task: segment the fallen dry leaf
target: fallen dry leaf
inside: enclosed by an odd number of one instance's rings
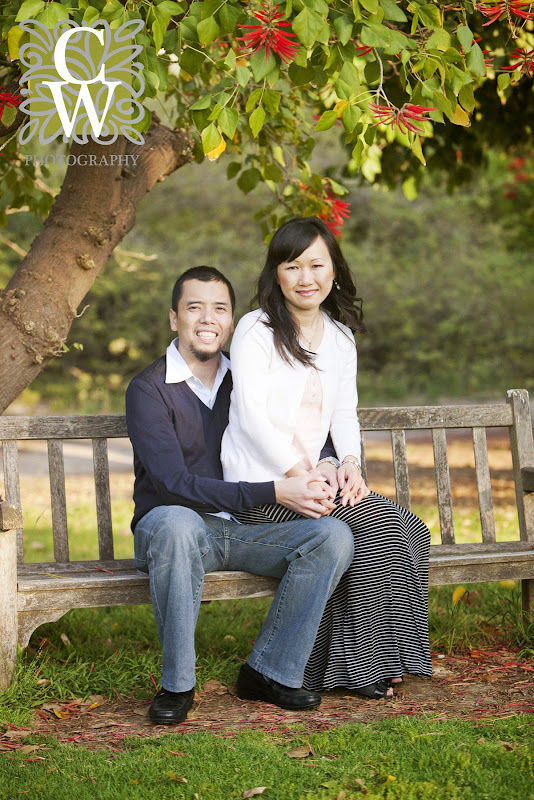
[[[386,782],[395,781],[398,779],[395,776],[389,775],[388,774],[386,781]]]
[[[223,691],[225,694],[227,687],[219,682],[219,681],[214,679],[210,679],[204,683],[203,691],[209,692],[214,691],[218,691],[216,690]]]
[[[165,774],[170,778],[175,781],[183,783],[188,783],[187,779],[181,776],[176,776],[173,772],[169,771],[168,770]]]
[[[306,758],[310,755],[314,756],[315,754],[309,743],[292,749],[286,754],[291,758],[299,759],[302,758]]]
[[[45,747],[45,745],[41,744],[39,745],[25,745],[20,748],[16,751],[24,754],[28,754],[36,751]]]
[[[506,741],[499,741],[499,744],[503,746],[506,750],[511,751],[514,749],[514,745],[510,742]]]
[[[363,794],[367,794],[368,790],[363,780],[359,778],[355,779],[355,781],[358,786]]]
[[[252,789],[248,790],[243,791],[243,798],[249,798],[261,794],[268,788],[264,786],[262,787],[256,787]]]
[[[346,796],[346,792],[342,790],[337,794],[336,800],[344,800],[344,799]]]
[[[65,633],[61,633],[60,636],[61,639],[63,643],[67,646],[71,646],[71,643],[68,637]]]
[[[36,684],[41,686],[44,685],[48,685],[52,682],[48,679],[46,679],[42,678],[44,679],[39,679]]]

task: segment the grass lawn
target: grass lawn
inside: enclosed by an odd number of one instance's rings
[[[123,739],[118,747],[109,744],[98,750],[57,741],[55,737],[20,730],[31,725],[33,711],[44,703],[96,696],[149,699],[161,672],[160,650],[150,606],[72,610],[61,621],[38,628],[28,649],[20,655],[17,683],[0,695],[0,800],[30,793],[43,798],[187,798],[213,800],[244,797],[244,791],[266,787],[261,796],[278,800],[349,800],[360,797],[398,800],[478,800],[484,798],[534,800],[533,717],[512,712],[503,718],[437,720],[434,715],[396,716],[378,722],[341,725],[332,730],[308,734],[298,720],[286,732],[250,730],[236,732],[171,734]],[[453,602],[454,586],[434,587],[430,593],[431,648],[436,653],[462,653],[477,648],[511,647],[523,660],[534,656],[534,625],[526,626],[521,620],[519,583],[469,585],[458,603]],[[232,684],[264,618],[270,599],[212,603],[202,607],[197,632],[197,687],[201,689],[209,679]],[[451,443],[450,458],[457,541],[471,541],[480,536],[472,455],[469,442],[460,438]],[[22,500],[25,511],[25,548],[27,561],[53,560],[53,552],[47,479],[36,474],[22,479]],[[89,559],[97,556],[96,523],[90,478],[84,475],[67,476],[71,559]],[[517,524],[509,459],[500,437],[489,441],[496,525],[499,539],[517,539]],[[420,438],[408,442],[413,508],[430,526],[436,542],[439,533],[430,445]],[[130,473],[113,474],[115,557],[132,557]],[[394,497],[389,443],[378,440],[368,444],[369,483],[376,491]]]

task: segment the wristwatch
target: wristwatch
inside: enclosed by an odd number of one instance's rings
[[[329,463],[333,465],[337,470],[341,464],[341,463],[337,458],[329,456],[330,457],[325,457],[319,460],[317,464],[318,467],[321,463]]]
[[[355,465],[361,470],[361,465],[359,461],[355,456],[349,455],[344,458],[342,463],[351,463]]]

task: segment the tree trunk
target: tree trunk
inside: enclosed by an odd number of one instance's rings
[[[154,122],[145,136],[145,145],[135,146],[121,136],[113,145],[99,145],[93,142],[83,146],[73,145],[71,155],[95,155],[97,165],[103,155],[110,162],[113,155],[138,155],[136,165],[90,166],[73,165],[68,167],[62,187],[42,231],[35,239],[28,254],[0,296],[0,414],[27,387],[52,358],[60,353],[78,307],[116,246],[135,223],[137,205],[142,198],[158,181],[192,160],[192,136],[185,130],[172,131]]]

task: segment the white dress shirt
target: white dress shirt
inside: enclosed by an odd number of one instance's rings
[[[191,389],[208,408],[212,409],[215,402],[218,390],[227,372],[230,368],[230,360],[222,353],[220,353],[219,365],[213,385],[211,389],[203,384],[191,371],[178,349],[178,338],[175,338],[168,347],[166,353],[166,372],[165,383],[177,383],[185,381]]]

